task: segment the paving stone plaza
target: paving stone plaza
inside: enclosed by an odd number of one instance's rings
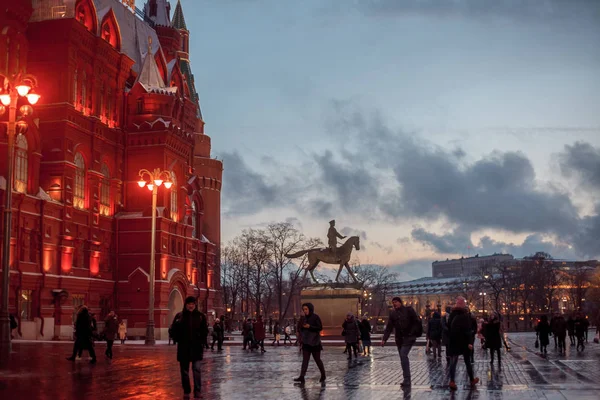
[[[348,362],[341,346],[326,346],[322,354],[328,375],[326,385],[318,383],[319,374],[314,364],[310,365],[305,386],[295,385],[291,380],[298,375],[301,360],[296,347],[267,347],[267,353],[247,353],[237,344],[227,345],[222,353],[207,351],[202,372],[204,399],[397,399],[597,399],[600,388],[600,345],[590,343],[583,353],[577,353],[572,346],[565,356],[558,355],[551,346],[548,357],[541,357],[533,347],[534,333],[522,334],[511,334],[512,350],[503,354],[503,368],[492,367],[482,351],[476,352],[475,371],[481,381],[475,390],[471,390],[466,383],[464,364],[460,359],[457,380],[460,389],[452,394],[447,388],[447,370],[445,361],[434,361],[426,355],[423,346],[414,347],[410,354],[413,383],[411,390],[400,389],[401,373],[398,355],[394,347],[374,347],[372,357],[359,357],[357,361]],[[70,353],[72,342],[45,343],[15,342],[11,368],[0,371],[0,397],[4,399],[177,399],[183,397],[174,346],[158,345],[152,348],[136,344],[115,345],[113,361],[106,360],[103,355],[104,343],[97,343],[98,364],[90,365],[84,352],[84,358],[72,363],[64,359]]]

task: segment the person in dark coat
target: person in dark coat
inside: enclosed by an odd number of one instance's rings
[[[203,358],[204,346],[207,341],[208,333],[208,324],[206,316],[196,308],[196,298],[192,296],[186,297],[184,308],[173,323],[172,333],[177,343],[177,360],[180,365],[180,371],[183,389],[186,396],[190,394],[191,390],[189,374],[190,362],[192,366],[194,386],[194,397],[201,397],[201,362]]]
[[[576,344],[575,337],[575,320],[573,316],[569,316],[569,317],[567,321],[567,330],[570,341],[570,345],[572,346]]]
[[[222,351],[222,347],[224,336],[223,328],[221,322],[221,320],[217,318],[213,326],[212,339],[211,350],[214,350],[214,346],[216,342],[217,344],[217,351]]]
[[[18,324],[14,315],[10,313],[9,317],[10,321],[11,339],[14,339],[14,335],[13,332],[18,328]]]
[[[346,347],[348,354],[348,360],[352,360],[352,353],[354,353],[354,357],[357,358],[359,349],[358,348],[358,344],[360,337],[360,331],[358,323],[353,314],[354,313],[348,312],[345,320],[342,325]]]
[[[254,342],[254,338],[253,329],[254,329],[252,321],[249,317],[246,322],[244,324],[242,329],[243,345],[243,350],[246,350],[246,345],[251,351],[253,350]]]
[[[565,352],[566,350],[567,323],[563,315],[559,314],[555,317],[554,323],[554,327],[552,329],[554,335],[557,336],[558,346],[559,352]]]
[[[441,359],[441,355],[442,329],[442,321],[441,316],[439,312],[435,311],[429,321],[427,329],[430,342],[430,346],[433,352],[433,359]]]
[[[323,348],[322,346],[320,333],[322,330],[322,323],[320,317],[314,313],[314,306],[310,303],[301,304],[304,315],[301,331],[296,334],[301,335],[302,349],[303,358],[300,376],[294,379],[295,382],[299,382],[304,385],[305,377],[311,354],[321,374],[320,381],[322,384],[326,379],[324,365],[320,357],[321,352]]]
[[[497,353],[498,366],[501,367],[501,358],[502,336],[502,327],[499,314],[497,312],[493,312],[490,317],[490,318],[483,328],[483,332],[486,348],[490,350],[490,363],[493,364],[494,360],[494,353]]]
[[[577,339],[577,351],[583,351],[585,348],[584,342],[585,340],[585,336],[589,327],[589,323],[587,319],[582,312],[577,312],[574,325],[575,329],[575,335]]]
[[[266,337],[265,325],[260,314],[257,318],[256,322],[253,323],[254,335],[255,340],[256,344],[260,346],[261,350],[262,353],[267,352],[264,348],[264,341]]]
[[[449,338],[450,340],[448,349],[450,358],[450,381],[449,386],[451,390],[457,390],[457,386],[455,382],[456,369],[459,356],[463,356],[471,386],[473,387],[479,382],[479,378],[474,377],[473,367],[470,359],[473,348],[473,344],[475,339],[475,330],[473,324],[473,318],[467,308],[465,299],[459,296],[449,318]]]
[[[536,329],[536,335],[539,340],[540,350],[541,354],[547,354],[547,346],[550,344],[549,337],[552,333],[552,331],[546,315],[542,315],[540,321],[537,325],[535,329]]]
[[[400,297],[394,297],[392,300],[393,310],[390,312],[384,334],[380,346],[384,346],[391,334],[392,330],[395,331],[395,341],[399,353],[403,375],[403,381],[400,387],[411,387],[411,377],[410,364],[408,355],[418,336],[421,336],[423,331],[422,322],[413,308],[408,306],[404,306]]]
[[[359,325],[360,333],[360,337],[362,342],[363,348],[363,355],[365,356],[370,355],[371,341],[371,333],[372,327],[368,320],[367,316],[363,316],[361,323]]]
[[[556,320],[559,314],[560,313],[555,313],[551,318],[549,323],[551,328],[551,331],[554,337],[554,348],[556,349],[558,346],[558,339],[556,334],[555,329]]]
[[[74,361],[78,352],[85,350],[89,352],[91,359],[90,363],[96,363],[96,355],[94,350],[92,337],[93,335],[92,320],[88,309],[84,305],[80,310],[77,316],[75,327],[76,338],[71,357],[66,359],[70,361]]]
[[[117,316],[114,311],[110,311],[105,320],[104,337],[107,343],[107,348],[105,352],[106,356],[111,359],[113,358],[113,354],[112,350],[114,341],[116,337],[119,328],[119,324]]]
[[[443,316],[441,320],[442,324],[442,344],[445,348],[446,358],[447,363],[449,364],[450,358],[448,354],[449,340],[449,318],[452,310],[452,306],[447,306],[445,310],[445,314]]]
[[[281,331],[279,321],[276,321],[274,326],[273,329],[273,340],[272,344],[274,347],[275,343],[276,341],[278,347],[279,345]]]

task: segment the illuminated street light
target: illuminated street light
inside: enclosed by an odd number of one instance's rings
[[[4,213],[2,265],[2,294],[0,312],[0,360],[8,359],[11,351],[11,335],[9,311],[9,284],[12,220],[12,201],[14,165],[14,152],[17,122],[17,108],[20,98],[26,96],[33,87],[37,86],[37,79],[30,75],[18,75],[11,77],[0,74],[0,101],[3,105],[0,109],[0,116],[8,109],[7,136],[7,168],[5,192]],[[30,106],[22,106],[20,112],[26,116],[30,115],[33,110]],[[30,104],[35,104],[41,96],[36,95],[35,101]],[[23,121],[19,121],[19,126],[26,123]]]
[[[149,312],[146,331],[145,345],[155,345],[155,340],[154,329],[155,325],[154,318],[154,297],[155,275],[155,253],[156,219],[157,197],[158,187],[164,182],[167,189],[171,188],[172,182],[171,171],[162,170],[158,167],[152,172],[143,168],[139,172],[140,180],[137,182],[140,187],[146,186],[152,193],[152,213],[151,236],[150,262],[149,277]],[[146,181],[145,177],[149,178]]]

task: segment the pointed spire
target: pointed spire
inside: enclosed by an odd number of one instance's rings
[[[180,0],[178,0],[173,16],[172,21],[172,27],[181,30],[188,30],[186,24]]]
[[[141,83],[146,89],[155,88],[160,88],[162,89],[166,87],[163,78],[160,73],[157,63],[152,52],[152,39],[150,36],[148,39],[148,50],[144,59],[143,65],[139,75],[137,78],[136,83]]]

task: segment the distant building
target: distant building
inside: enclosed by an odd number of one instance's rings
[[[432,275],[436,278],[446,278],[477,275],[484,269],[492,267],[498,264],[514,260],[513,256],[509,254],[496,254],[485,256],[474,255],[474,257],[462,257],[459,259],[455,259],[443,261],[436,261],[432,263]]]

